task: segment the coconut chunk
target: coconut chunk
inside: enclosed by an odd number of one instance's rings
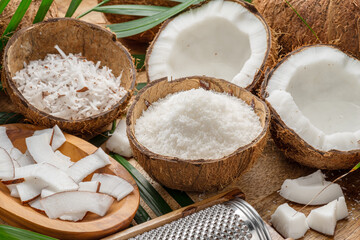
[[[331,202],[324,206],[312,210],[307,218],[307,222],[310,228],[327,235],[334,235],[337,220],[336,215],[336,210],[337,202],[336,200]]]
[[[23,155],[16,160],[16,161],[19,165],[21,167],[28,166],[26,165],[31,165],[36,163],[29,152],[30,151],[26,151]]]
[[[79,183],[79,187],[78,191],[84,191],[95,192],[99,192],[100,186],[100,182],[98,181],[89,181],[87,182],[81,182]]]
[[[108,194],[114,197],[119,201],[123,198],[127,196],[129,194],[134,190],[133,186],[125,180],[117,176],[108,174],[101,174],[95,173],[92,178],[92,181],[99,181],[100,183],[100,187],[99,192]]]
[[[89,192],[75,191],[69,191],[55,194],[47,197],[40,200],[41,204],[45,211],[48,217],[54,219],[67,214],[80,213],[89,211],[99,215],[104,216],[110,207],[113,202],[113,198],[105,194]]]
[[[14,147],[6,132],[6,127],[0,127],[0,147],[4,149],[9,153],[11,152],[11,151]]]
[[[31,207],[39,211],[44,212],[43,206],[42,208],[40,201],[42,199],[39,197],[27,203],[31,206]]]
[[[47,187],[48,184],[41,179],[33,178],[34,179],[29,179],[21,183],[15,185],[19,194],[20,198],[22,202],[28,202],[35,199],[36,198],[40,195],[43,188]]]
[[[15,170],[13,161],[8,153],[5,149],[0,147],[0,179],[9,178],[14,178],[15,174]]]
[[[43,190],[42,188],[41,194],[41,198],[44,198],[54,194],[58,192],[52,190],[48,188],[44,188]]]
[[[34,131],[33,136],[36,136],[44,134],[47,138],[49,146],[50,145],[54,134],[54,129],[50,128],[46,129],[38,130]]]
[[[215,0],[202,5],[202,6],[183,13],[168,22],[161,31],[151,46],[147,63],[148,74],[150,82],[167,76],[168,80],[191,76],[201,76],[203,75],[227,80],[236,84],[242,87],[247,87],[252,83],[257,72],[266,58],[267,51],[269,47],[268,42],[268,31],[263,21],[254,14],[254,8],[250,11],[245,5],[230,1]]]
[[[286,203],[284,203],[278,207],[274,213],[271,217],[271,222],[276,229],[283,237],[297,239],[303,237],[309,228],[308,223],[307,225],[305,214],[298,212],[292,208]]]
[[[51,164],[63,170],[65,170],[73,164],[68,161],[64,161],[63,159],[58,157],[54,152],[48,142],[48,139],[46,134],[40,134],[42,135],[38,135],[26,138],[26,144],[29,152],[33,158],[37,163],[44,163],[46,162]]]
[[[20,198],[20,196],[17,190],[16,185],[17,184],[9,184],[11,185],[6,185],[6,186],[9,190],[10,191],[10,195],[17,198]]]
[[[129,141],[127,137],[126,130],[126,120],[122,119],[118,124],[114,132],[111,137],[107,140],[106,144],[106,148],[113,152],[117,153],[125,157],[130,157],[132,156],[132,152]]]
[[[51,144],[52,148],[54,151],[61,147],[66,141],[66,139],[60,128],[56,125],[53,128],[54,133],[53,136],[52,142]]]
[[[328,203],[344,195],[341,188],[337,183],[332,184],[331,182],[325,180],[324,176],[319,169],[318,171],[314,173],[307,176],[296,179],[286,179],[282,185],[280,191],[280,195],[286,199],[300,204],[308,204],[312,200],[313,200],[309,205],[319,205]],[[313,199],[317,194],[325,188],[327,187],[320,195]]]
[[[336,205],[337,203],[336,208],[336,217],[337,221],[341,220],[345,218],[349,215],[347,207],[345,200],[345,198],[343,197],[341,197],[337,200]]]
[[[77,183],[81,182],[84,178],[98,169],[110,164],[109,156],[100,148],[93,154],[87,156],[73,164],[67,171],[68,175]]]

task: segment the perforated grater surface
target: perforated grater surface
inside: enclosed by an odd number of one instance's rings
[[[224,203],[215,205],[183,218],[177,220],[165,225],[139,235],[130,239],[137,240],[164,240],[162,239],[181,240],[189,239],[194,240],[226,239],[247,240],[271,240],[270,235],[263,221],[253,207],[243,200],[239,198],[234,199]]]

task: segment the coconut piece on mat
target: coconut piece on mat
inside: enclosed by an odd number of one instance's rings
[[[53,138],[51,144],[52,148],[54,151],[61,147],[66,141],[66,139],[63,133],[60,128],[56,125],[53,127],[54,135],[53,133]]]
[[[96,151],[96,152],[83,158],[72,165],[67,171],[68,175],[77,183],[81,182],[84,178],[98,169],[110,164],[109,156],[100,148]]]
[[[108,194],[114,197],[119,201],[126,196],[131,193],[134,189],[132,185],[125,180],[117,176],[108,174],[101,174],[95,173],[92,178],[92,181],[99,181],[100,183],[100,187],[99,192]]]
[[[126,132],[126,120],[122,118],[118,124],[114,132],[111,137],[107,140],[106,144],[106,148],[113,152],[117,153],[125,157],[130,157],[132,156],[132,152],[128,138]]]
[[[0,147],[0,179],[9,178],[13,178],[15,175],[15,169],[13,161],[8,153],[5,149]]]
[[[336,216],[337,220],[341,220],[345,218],[349,215],[347,207],[345,200],[345,198],[344,197],[340,197],[337,201],[336,204],[337,202],[336,211]]]
[[[303,237],[309,228],[306,219],[305,214],[298,212],[292,208],[286,203],[284,203],[278,207],[274,213],[271,217],[271,222],[276,229],[283,237],[297,239]]]
[[[307,222],[310,228],[327,235],[334,235],[337,220],[336,215],[336,213],[337,201],[335,200],[326,205],[312,210],[308,216],[307,218]]]
[[[337,183],[332,184],[328,181],[326,181],[323,174],[319,170],[307,176],[296,179],[286,179],[282,185],[280,191],[280,195],[286,199],[300,204],[307,204],[311,201],[310,205],[317,205],[326,204],[344,195],[341,188]],[[317,194],[325,188],[327,187],[320,195],[313,199]]]
[[[80,191],[68,191],[54,194],[40,200],[41,204],[45,211],[48,217],[54,219],[64,215],[69,214],[77,213],[81,212],[81,213],[89,211],[99,215],[104,216],[112,204],[114,199],[108,195],[99,193],[88,192]]]

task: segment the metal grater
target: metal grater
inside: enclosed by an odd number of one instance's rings
[[[226,240],[230,239],[243,240],[271,240],[270,235],[263,221],[254,208],[240,198],[236,198],[227,202],[209,207],[205,209],[152,230],[130,239],[137,240],[188,240],[213,240],[217,239]]]

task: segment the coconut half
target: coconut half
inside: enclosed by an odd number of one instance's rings
[[[272,112],[272,134],[279,147],[285,151],[285,155],[307,166],[325,169],[340,169],[349,168],[357,163],[360,151],[360,97],[358,93],[360,89],[360,62],[332,46],[328,45],[315,45],[302,48],[289,54],[276,66],[268,76],[263,87],[263,94]]]
[[[270,33],[266,24],[263,19],[252,5],[245,2],[225,0],[216,0],[208,2],[165,22],[147,51],[146,64],[147,73],[149,81],[153,81],[161,78],[166,77],[170,80],[190,76],[206,76],[224,79],[242,87],[252,88],[260,77],[267,58],[269,53],[270,45]]]

